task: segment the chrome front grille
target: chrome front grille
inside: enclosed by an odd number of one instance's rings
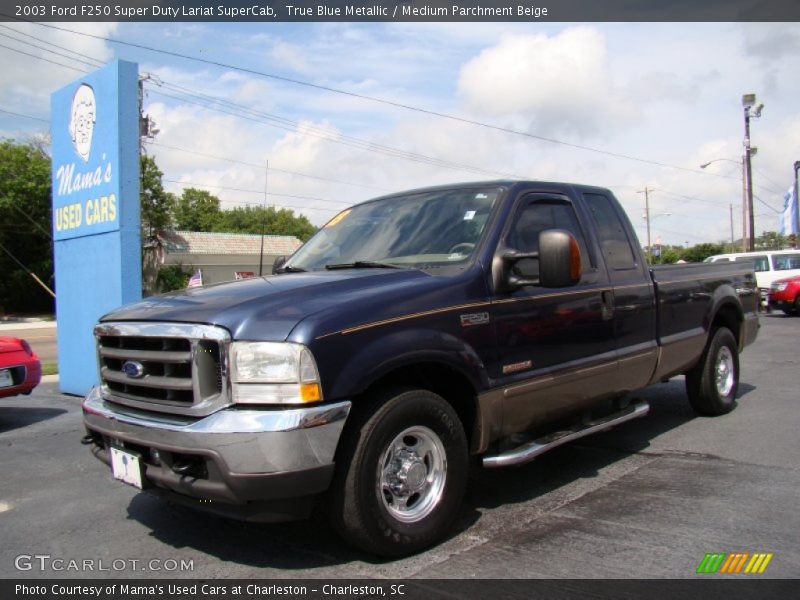
[[[227,376],[228,352],[230,337],[226,330],[212,326],[175,323],[132,323],[102,323],[95,328],[99,362],[104,397],[110,401],[142,409],[185,415],[204,416],[228,404]]]

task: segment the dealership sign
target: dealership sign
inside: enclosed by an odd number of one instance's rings
[[[102,315],[121,305],[141,297],[141,253],[139,199],[139,129],[138,68],[135,63],[115,61],[108,65],[73,82],[53,93],[51,102],[52,168],[52,225],[55,258],[59,369],[61,391],[83,395],[97,382],[97,364],[92,329]]]

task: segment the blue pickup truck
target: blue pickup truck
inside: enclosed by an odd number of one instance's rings
[[[644,416],[649,405],[630,401],[630,392],[684,373],[689,403],[700,414],[721,415],[735,408],[741,350],[755,339],[759,326],[752,268],[740,263],[684,265],[648,268],[631,224],[610,190],[562,183],[502,181],[427,188],[378,198],[340,212],[288,260],[276,263],[271,276],[205,287],[146,299],[105,315],[95,329],[101,382],[84,400],[85,441],[119,480],[190,506],[249,520],[276,521],[307,517],[315,508],[325,513],[345,540],[382,556],[403,556],[431,545],[445,535],[458,512],[470,469],[477,461],[487,468],[521,464],[565,442]]]

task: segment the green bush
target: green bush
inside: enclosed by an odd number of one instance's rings
[[[190,272],[184,271],[183,266],[179,264],[175,265],[169,265],[163,266],[159,269],[156,281],[157,288],[162,293],[186,288],[190,276]]]

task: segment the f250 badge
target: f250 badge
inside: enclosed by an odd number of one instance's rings
[[[490,316],[488,312],[481,312],[479,313],[472,313],[464,314],[460,315],[460,321],[462,327],[468,327],[485,324],[489,322]]]

